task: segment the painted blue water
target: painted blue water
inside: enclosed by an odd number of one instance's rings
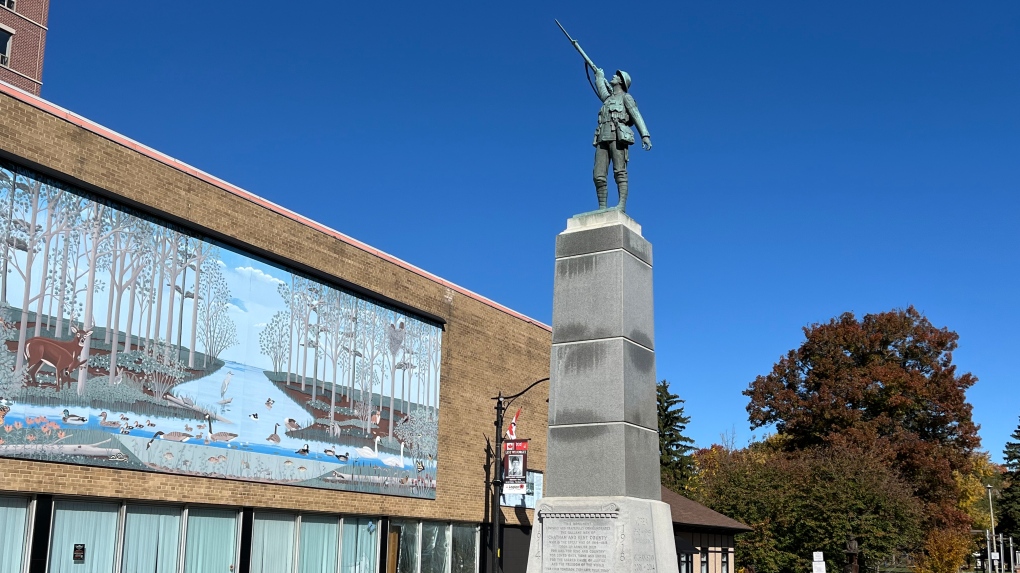
[[[286,419],[294,419],[302,428],[312,423],[310,414],[267,378],[260,368],[228,361],[223,368],[207,376],[178,385],[171,391],[175,396],[192,400],[198,407],[216,412],[225,421],[213,421],[212,428],[215,432],[230,432],[239,436],[229,442],[205,442],[197,438],[198,434],[208,435],[209,428],[198,420],[159,416],[144,417],[129,412],[123,413],[131,424],[141,422],[146,427],[131,430],[130,437],[150,439],[158,432],[185,432],[196,437],[188,441],[187,445],[203,445],[209,448],[240,450],[294,458],[336,462],[336,458],[322,453],[327,447],[339,454],[349,454],[349,464],[358,461],[359,465],[385,466],[382,460],[390,460],[390,467],[413,468],[414,462],[405,456],[401,467],[398,456],[381,452],[377,456],[353,447],[311,440],[297,439],[286,435]],[[72,414],[89,418],[84,425],[66,424],[61,421],[61,406],[47,406],[16,403],[4,422],[9,425],[17,421],[24,423],[26,417],[44,416],[69,431],[79,427],[119,434],[120,428],[101,426],[99,409],[78,407],[70,408]],[[274,424],[280,424],[276,431],[281,441],[278,445],[266,440],[274,431]],[[120,421],[121,412],[108,411],[108,421]],[[309,449],[307,457],[296,452],[307,444]],[[229,374],[230,381],[221,397],[224,380]],[[270,398],[273,402],[271,408],[265,404]],[[219,405],[222,400],[230,400],[229,404]]]

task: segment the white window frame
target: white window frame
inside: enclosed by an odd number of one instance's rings
[[[0,54],[1,58],[0,63],[3,67],[10,67],[10,60],[12,48],[16,31],[6,25],[0,24],[0,29],[10,34],[10,37],[7,43],[6,50]],[[6,0],[0,0],[0,2],[4,2]]]

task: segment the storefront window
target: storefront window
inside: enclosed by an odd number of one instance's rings
[[[396,555],[396,572],[389,571],[386,573],[418,573],[418,559],[419,555],[418,534],[418,522],[412,521],[401,521],[395,520],[390,522],[390,527],[388,541],[388,550],[391,556]]]
[[[278,573],[290,571],[293,565],[295,538],[295,515],[289,514],[265,513],[255,513],[252,528],[251,564],[250,573]]]
[[[0,573],[20,573],[22,569],[22,562],[24,554],[24,544],[26,539],[28,511],[30,502],[29,498],[0,496]]]
[[[237,529],[237,512],[232,510],[196,509],[188,509],[185,558],[185,573],[225,572],[236,571],[235,558],[237,551],[236,539]]]
[[[118,532],[118,525],[120,504],[114,503],[107,503],[56,501],[54,507],[51,541],[50,573],[77,573],[83,571],[107,572],[113,571]],[[76,544],[83,559],[74,560]]]
[[[378,545],[377,537],[378,533],[374,520],[365,519],[344,518],[343,523],[343,532],[341,554],[341,573],[376,573]]]
[[[449,527],[447,524],[432,522],[423,522],[421,532],[421,573],[446,573],[448,559],[450,555]]]
[[[721,573],[729,573],[729,549],[724,547],[721,553]]]
[[[337,565],[337,553],[339,530],[339,522],[337,517],[323,516],[302,516],[300,526],[299,573],[306,573],[335,572]]]
[[[163,506],[128,505],[126,509],[124,543],[121,569],[123,573],[142,571],[157,573],[176,573],[178,560],[182,508]]]
[[[477,569],[477,526],[471,525],[453,524],[452,529],[452,544],[451,573],[474,573]]]
[[[708,573],[709,569],[709,552],[708,548],[701,548],[700,553],[700,560],[701,573]]]

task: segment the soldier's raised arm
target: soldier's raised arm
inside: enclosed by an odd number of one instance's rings
[[[609,84],[605,77],[604,70],[600,68],[595,68],[595,75],[596,73],[595,84],[596,90],[600,100],[604,101],[612,94],[608,87]]]

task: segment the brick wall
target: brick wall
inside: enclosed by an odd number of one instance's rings
[[[45,28],[48,12],[48,0],[17,0],[15,11],[0,7],[0,23],[15,31],[10,48],[10,57],[7,68],[0,67],[0,80],[37,95],[40,93],[46,34]]]
[[[37,100],[8,93],[0,93],[0,155],[66,181],[189,226],[214,237],[249,246],[284,263],[322,272],[447,320],[443,344],[437,500],[432,501],[205,478],[17,460],[0,458],[0,490],[42,493],[337,512],[477,522],[486,519],[486,436],[492,439],[493,397],[500,389],[509,394],[548,374],[551,338],[548,330],[364,249],[334,237],[212,183],[203,180],[67,120]],[[546,449],[547,386],[542,384],[516,403],[524,408],[521,437],[532,437],[529,466],[544,470]],[[504,511],[510,523],[519,521],[514,511]]]

